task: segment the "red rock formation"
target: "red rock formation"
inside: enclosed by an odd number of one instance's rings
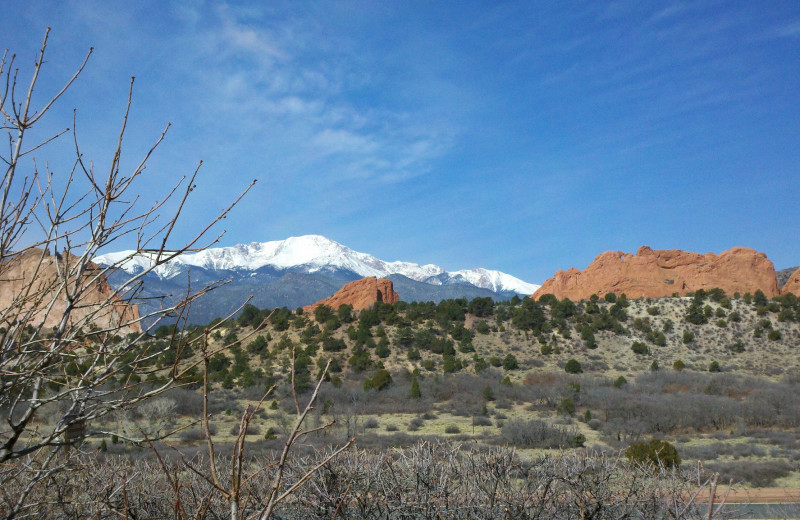
[[[728,294],[754,292],[760,288],[769,298],[780,294],[773,265],[764,254],[748,248],[735,247],[718,255],[713,253],[701,254],[676,250],[655,250],[643,245],[635,254],[608,251],[601,254],[583,271],[573,268],[566,271],[558,271],[553,278],[548,279],[532,297],[538,299],[545,294],[553,294],[560,299],[567,297],[573,300],[587,299],[593,294],[603,295],[609,292],[624,293],[630,298],[661,297],[674,294],[685,295],[700,289],[722,288]]]
[[[782,294],[786,294],[791,293],[797,296],[800,296],[800,268],[798,268],[790,277],[788,281],[784,285],[781,291]]]
[[[399,295],[394,291],[392,281],[384,278],[378,279],[374,276],[355,281],[349,283],[344,286],[332,296],[317,302],[312,305],[304,307],[304,311],[311,312],[319,305],[326,305],[334,309],[338,309],[342,305],[347,304],[352,305],[354,310],[362,310],[370,307],[379,301],[390,304],[399,301]]]
[[[37,327],[43,321],[45,329],[60,324],[67,308],[66,290],[62,282],[64,271],[72,271],[78,259],[68,253],[63,256],[53,257],[39,249],[33,249],[0,264],[0,311],[10,310],[2,313],[3,321],[13,321],[22,312],[33,310],[33,314],[25,317],[26,322]],[[84,288],[70,312],[69,325],[81,324],[90,315],[89,323],[101,329],[119,329],[118,333],[141,332],[137,306],[130,305],[117,296],[95,264],[90,263],[82,278],[88,286]],[[75,283],[77,273],[71,273],[66,286],[71,290]]]

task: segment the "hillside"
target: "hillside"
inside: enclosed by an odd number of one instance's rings
[[[211,351],[226,348],[212,358],[209,366],[214,410],[237,409],[256,398],[267,385],[278,383],[278,391],[265,422],[278,425],[294,406],[289,387],[293,352],[295,356],[295,381],[301,392],[307,390],[328,359],[332,361],[329,380],[320,397],[324,405],[317,413],[337,420],[337,432],[328,442],[358,434],[360,446],[412,445],[419,438],[444,437],[490,445],[499,443],[534,449],[587,445],[598,449],[623,448],[633,441],[654,436],[671,440],[686,460],[698,460],[730,477],[757,485],[798,486],[800,471],[795,461],[800,460],[800,444],[792,432],[800,422],[800,361],[795,353],[800,341],[800,304],[792,294],[769,300],[761,293],[734,298],[716,290],[687,297],[632,300],[614,295],[577,302],[547,298],[539,302],[526,298],[494,303],[490,298],[423,303],[378,304],[357,314],[349,307],[317,307],[311,315],[282,309],[267,311],[248,306],[236,320],[212,324]],[[235,413],[217,418],[220,441],[229,440],[237,419]],[[523,433],[530,427],[543,428],[541,440],[531,440]],[[165,326],[156,331],[155,341],[163,341],[172,332]],[[189,403],[195,399],[185,392],[175,399]],[[200,337],[201,329],[185,332]],[[186,383],[201,375],[195,370]],[[186,434],[185,443],[196,437]]]

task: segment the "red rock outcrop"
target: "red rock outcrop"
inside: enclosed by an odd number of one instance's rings
[[[317,302],[312,305],[304,307],[304,311],[310,312],[319,305],[326,305],[334,309],[338,309],[342,305],[347,304],[352,305],[354,310],[362,310],[370,307],[379,301],[390,304],[399,301],[399,295],[394,291],[392,281],[384,278],[378,279],[373,276],[354,281],[347,284],[330,297]]]
[[[798,268],[790,277],[788,281],[784,285],[781,291],[782,294],[786,294],[791,293],[797,296],[800,296],[800,268]]]
[[[42,323],[45,328],[53,327],[60,323],[67,308],[67,302],[63,280],[65,271],[72,271],[78,259],[66,252],[63,256],[51,256],[40,249],[31,249],[0,264],[0,309],[3,321],[11,322],[23,313],[27,314],[25,320],[32,325],[37,326]],[[137,306],[128,304],[118,297],[96,265],[91,262],[81,277],[86,285],[70,311],[69,325],[82,324],[90,316],[89,323],[101,329],[119,329],[117,333],[141,332]],[[78,273],[73,273],[68,278],[66,286],[73,287]]]
[[[655,250],[643,245],[635,254],[608,251],[601,254],[583,271],[573,268],[566,271],[559,271],[536,291],[532,297],[537,299],[546,294],[553,294],[560,299],[567,297],[573,300],[587,299],[593,294],[601,296],[609,292],[624,293],[630,298],[663,297],[676,293],[682,296],[700,289],[720,288],[731,295],[735,292],[752,293],[760,289],[768,298],[780,294],[773,263],[764,254],[748,248],[735,247],[718,255],[711,253],[702,254],[677,250]]]

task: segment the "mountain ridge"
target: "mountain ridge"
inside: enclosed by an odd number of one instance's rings
[[[190,319],[192,323],[206,323],[215,318],[233,313],[245,301],[262,308],[286,307],[291,309],[312,304],[333,294],[349,282],[372,276],[392,279],[403,301],[432,301],[436,303],[444,299],[486,297],[499,301],[512,298],[515,294],[527,296],[539,287],[502,272],[480,268],[449,272],[433,264],[422,265],[403,261],[387,262],[370,255],[358,252],[320,235],[307,235],[274,242],[255,242],[228,247],[213,248],[197,253],[181,255],[143,275],[140,307],[145,313],[157,311],[158,307],[176,305],[188,292],[222,280],[228,281],[192,304]],[[134,275],[153,265],[155,254],[121,251],[97,256],[94,261],[109,268],[109,282],[117,287]]]
[[[400,261],[387,262],[371,255],[355,251],[339,243],[320,235],[304,235],[279,241],[257,242],[218,248],[210,248],[197,253],[186,253],[155,269],[154,273],[162,279],[170,279],[183,272],[182,267],[200,267],[207,270],[252,271],[268,266],[281,270],[298,269],[302,268],[303,272],[312,273],[329,270],[333,268],[352,272],[362,277],[370,276],[383,277],[398,274],[416,281],[440,285],[459,283],[467,283],[496,292],[512,292],[527,295],[538,289],[538,285],[529,283],[503,272],[482,268],[478,268],[448,272],[440,266],[432,264],[421,265],[412,262]],[[99,255],[94,261],[104,265],[114,265],[132,274],[153,264],[153,255],[127,250]]]

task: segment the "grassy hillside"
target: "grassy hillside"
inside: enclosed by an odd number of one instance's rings
[[[247,436],[255,451],[276,448],[287,430],[294,405],[290,387],[293,353],[296,383],[301,392],[309,389],[329,358],[332,364],[314,414],[314,425],[336,419],[336,428],[324,436],[311,436],[308,443],[319,446],[356,436],[361,447],[409,446],[421,438],[445,438],[488,445],[513,445],[530,456],[546,450],[585,446],[616,450],[648,438],[664,438],[673,443],[684,460],[698,460],[734,479],[752,484],[800,487],[800,444],[795,433],[800,423],[800,374],[797,350],[800,345],[800,304],[791,295],[769,301],[761,295],[727,296],[718,290],[691,296],[638,301],[612,295],[581,302],[520,299],[497,303],[485,298],[377,306],[358,315],[346,306],[336,311],[322,306],[312,316],[283,309],[268,311],[248,306],[236,320],[212,323],[206,328],[210,351],[209,374],[215,438],[222,443],[234,440],[241,411],[274,383],[278,387]],[[187,424],[202,412],[199,393],[194,389],[202,377],[196,369],[185,381],[188,387],[162,397],[160,405],[126,421],[149,425],[160,417],[170,426]],[[197,428],[188,428],[175,441],[191,447],[203,437]],[[172,328],[162,326],[151,341],[165,341]],[[198,360],[199,347],[181,353],[188,363]],[[155,361],[152,379],[158,381],[158,366],[169,367],[172,359]],[[202,340],[204,328],[183,331]],[[126,451],[122,446],[111,445],[111,451]]]

